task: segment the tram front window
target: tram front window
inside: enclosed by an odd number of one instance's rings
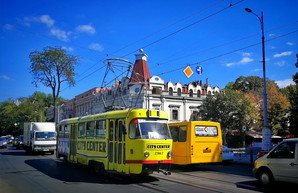
[[[171,137],[167,123],[167,121],[166,120],[146,119],[135,119],[131,121],[129,129],[129,134],[130,138],[137,139],[170,139]]]

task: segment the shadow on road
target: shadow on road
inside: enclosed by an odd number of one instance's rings
[[[59,180],[66,184],[77,183],[89,183],[112,184],[126,184],[147,183],[149,182],[158,181],[158,179],[154,177],[150,176],[142,176],[134,177],[130,176],[114,175],[113,176],[105,174],[98,174],[91,171],[86,167],[78,165],[72,165],[51,159],[34,159],[30,160],[26,160],[25,163],[48,176]]]

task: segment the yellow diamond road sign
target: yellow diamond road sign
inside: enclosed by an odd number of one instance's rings
[[[191,70],[190,66],[188,66],[183,70],[184,74],[188,77],[186,78],[190,78],[193,73],[194,73],[192,69]]]

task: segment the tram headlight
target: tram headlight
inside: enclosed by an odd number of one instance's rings
[[[145,158],[149,157],[150,153],[148,152],[144,152],[144,157],[147,157]]]
[[[168,157],[172,157],[172,151],[169,151],[167,154]]]

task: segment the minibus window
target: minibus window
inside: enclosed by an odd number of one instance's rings
[[[198,125],[196,126],[195,127],[195,135],[198,136],[218,136],[218,134],[217,127],[213,126],[206,126]]]

